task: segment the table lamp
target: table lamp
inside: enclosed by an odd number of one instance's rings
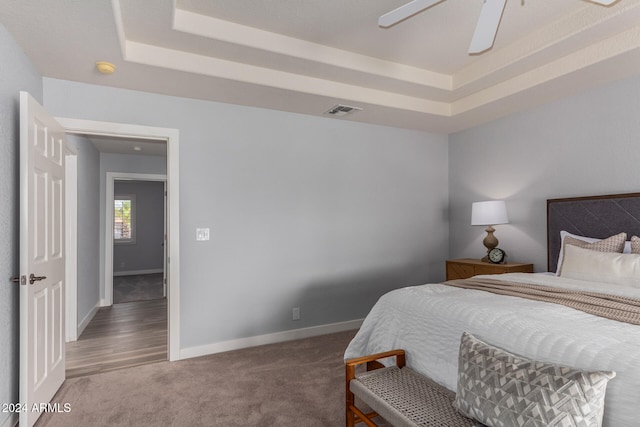
[[[483,262],[489,262],[488,255],[491,250],[498,246],[498,240],[494,235],[494,230],[493,225],[504,224],[509,223],[508,219],[505,202],[500,200],[498,201],[490,201],[476,202],[472,203],[472,212],[471,225],[483,225],[488,227],[484,230],[488,233],[482,242],[487,249],[487,255],[481,259]]]

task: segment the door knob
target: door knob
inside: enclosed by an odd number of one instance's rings
[[[29,282],[32,286],[33,285],[35,281],[40,281],[46,279],[46,276],[35,276],[32,272],[29,277]]]

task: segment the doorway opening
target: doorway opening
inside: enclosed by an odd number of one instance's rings
[[[88,317],[88,321],[104,308],[113,308],[113,213],[113,201],[107,202],[108,196],[113,200],[113,183],[117,177],[121,180],[141,179],[159,182],[164,188],[165,203],[163,219],[165,230],[163,237],[157,244],[164,250],[162,271],[163,277],[163,292],[167,299],[160,299],[164,302],[165,330],[163,337],[165,347],[164,360],[179,360],[179,289],[179,237],[178,134],[178,130],[172,129],[72,119],[57,118],[69,134],[103,138],[121,141],[127,139],[142,143],[157,144],[157,140],[166,145],[166,174],[137,174],[112,172],[110,177],[102,170],[100,179],[104,181],[105,206],[112,208],[103,210],[102,237],[101,251],[105,257],[100,270],[100,301],[94,312]],[[69,295],[76,300],[67,305],[67,320],[72,320],[71,327],[67,329],[67,341],[73,341],[73,330],[79,334],[89,322],[81,325],[83,319],[74,318],[73,314],[77,315],[77,279],[68,278]],[[75,254],[77,262],[77,253],[71,253],[72,259]],[[78,195],[71,192],[73,198]],[[109,211],[112,218],[107,218]],[[108,232],[106,223],[110,225]]]
[[[166,179],[156,180],[123,179],[119,178],[113,181],[113,200],[111,204],[113,212],[112,244],[112,286],[113,304],[118,304],[166,298],[166,250]]]
[[[141,141],[128,139],[85,136],[72,136],[78,152],[79,177],[78,188],[78,264],[82,267],[77,274],[77,312],[80,319],[77,341],[67,344],[67,378],[98,373],[167,360],[167,307],[164,284],[166,261],[165,187],[166,181],[166,141]],[[159,279],[159,288],[149,289],[150,278]],[[156,174],[133,173],[139,170],[161,172]],[[103,246],[103,256],[95,256],[99,247]],[[104,272],[103,284],[98,279],[101,268]],[[95,306],[87,308],[87,299]],[[102,197],[93,197],[96,192]],[[114,170],[127,172],[110,172]]]
[[[105,293],[103,306],[143,299],[151,299],[149,295],[137,297],[133,295],[117,295],[114,285],[120,282],[131,282],[126,280],[117,280],[116,277],[140,276],[150,276],[142,279],[148,281],[150,277],[156,277],[159,272],[162,296],[166,296],[167,243],[166,182],[167,176],[163,174],[148,174],[121,172],[106,172],[105,232],[104,239],[105,244],[104,271]],[[129,289],[140,293],[141,289]]]

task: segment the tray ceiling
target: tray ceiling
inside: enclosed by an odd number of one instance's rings
[[[483,0],[446,0],[386,30],[377,26],[377,17],[409,0],[131,0],[95,1],[59,0],[2,0],[0,19],[44,76],[103,85],[323,116],[336,103],[360,107],[364,110],[335,120],[350,120],[438,132],[455,132],[586,89],[640,72],[640,0],[621,0],[607,8],[582,0],[508,0],[493,49],[481,55],[466,54]],[[100,60],[113,62],[118,68],[115,74],[107,76],[97,73],[94,64]]]

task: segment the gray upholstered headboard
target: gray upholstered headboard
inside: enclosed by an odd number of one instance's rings
[[[640,236],[640,193],[556,199],[547,200],[548,266],[548,271],[556,272],[557,266],[557,261],[560,249],[560,231],[564,230],[574,234],[597,238],[605,238],[621,232],[626,232],[629,240],[633,235]]]

